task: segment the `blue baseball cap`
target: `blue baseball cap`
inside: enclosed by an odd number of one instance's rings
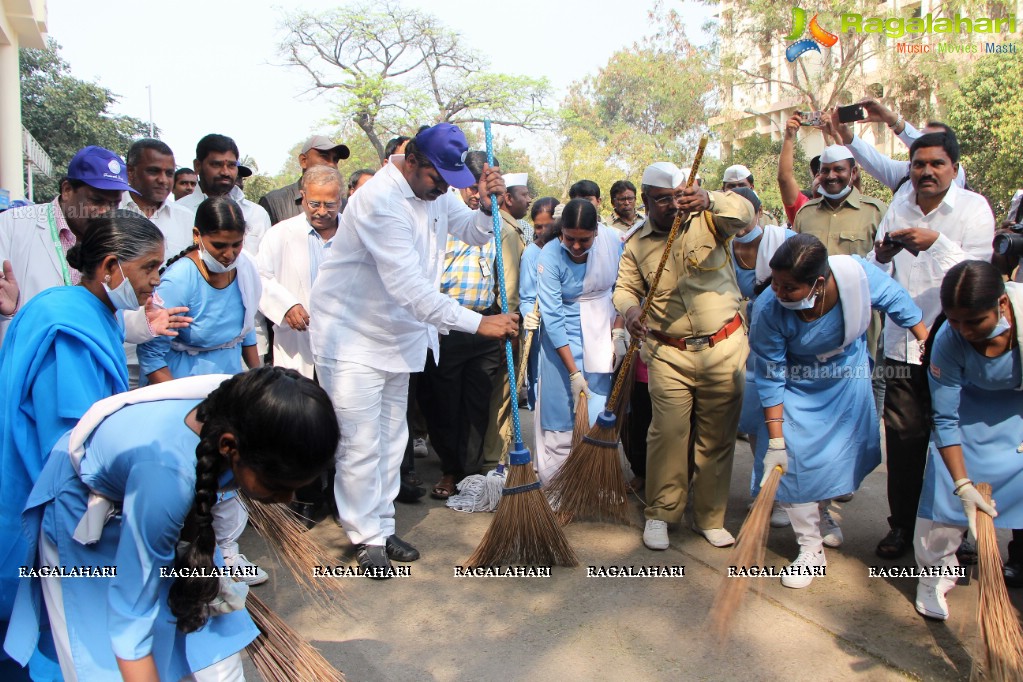
[[[126,165],[122,158],[109,150],[98,146],[87,146],[77,152],[68,165],[67,179],[79,181],[100,190],[107,190],[136,191],[128,185]]]
[[[448,123],[439,123],[417,134],[414,141],[419,152],[428,159],[448,184],[459,189],[467,188],[478,182],[465,164],[465,160],[468,149],[468,143],[462,131],[455,125]]]

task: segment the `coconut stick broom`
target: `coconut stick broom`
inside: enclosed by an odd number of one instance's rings
[[[576,566],[578,561],[540,488],[540,484],[531,463],[531,456],[522,439],[517,396],[513,396],[511,407],[515,442],[509,453],[509,466],[501,501],[489,528],[475,551],[466,563],[470,566],[491,566],[500,564]],[[508,303],[501,240],[501,225],[496,195],[491,194],[498,279],[502,312],[508,314]],[[517,385],[511,341],[505,340],[505,353],[511,387]],[[493,140],[490,120],[484,120],[488,164],[493,167]]]
[[[565,462],[547,487],[549,497],[558,510],[559,516],[565,523],[577,518],[596,518],[628,523],[627,489],[618,454],[619,418],[616,413],[620,402],[627,400],[623,390],[627,377],[631,381],[633,360],[641,339],[633,338],[623,361],[604,409],[597,418],[595,423],[578,447],[573,448]],[[678,212],[667,238],[663,254],[650,286],[640,317],[641,322],[645,320],[674,242],[681,230],[684,221],[687,226],[693,217],[683,218],[683,212]],[[708,140],[707,136],[702,136],[687,182],[687,188],[693,186]]]
[[[977,539],[980,571],[979,580],[978,620],[983,648],[981,660],[975,659],[971,679],[1005,681],[1023,679],[1023,629],[1020,624],[1019,615],[1010,600],[1003,577],[1003,567],[992,517],[978,510],[977,519]],[[991,485],[979,482],[976,486],[987,502],[991,503]]]
[[[245,648],[261,677],[267,682],[295,682],[309,680],[320,682],[344,682],[344,675],[328,662],[317,649],[313,647],[250,590],[246,598],[246,608],[261,633]]]
[[[776,466],[761,489],[738,535],[735,546],[730,553],[728,565],[739,567],[762,566],[765,558],[767,537],[770,529],[770,518],[778,487],[783,474],[781,468]],[[723,639],[729,631],[733,617],[745,595],[749,582],[746,578],[724,576],[717,591],[711,611],[710,619],[712,630],[719,639]]]

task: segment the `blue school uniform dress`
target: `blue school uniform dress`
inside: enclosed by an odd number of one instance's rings
[[[824,500],[855,491],[865,477],[882,461],[865,333],[824,362],[816,357],[841,347],[845,334],[842,300],[822,317],[807,324],[779,303],[770,288],[756,299],[750,346],[756,349],[756,386],[762,408],[783,403],[783,431],[790,465],[778,488],[777,501],[796,504]],[[921,320],[921,312],[904,289],[875,266],[858,257],[853,257],[866,272],[872,307],[883,311],[900,326],[911,327]],[[760,480],[769,439],[765,423],[758,427],[756,482]]]
[[[242,336],[245,309],[237,275],[228,287],[221,289],[214,288],[204,279],[197,266],[190,258],[181,258],[167,269],[157,290],[166,307],[187,306],[193,321],[188,328],[180,329],[177,337],[158,337],[138,346],[137,351],[143,382],[145,376],[166,366],[174,378],[207,374],[234,374],[242,371],[241,346],[256,345],[256,334],[252,329]]]
[[[578,368],[582,370],[592,395],[587,402],[591,426],[604,407],[611,388],[611,373],[595,373],[586,371],[583,361],[583,344],[579,297],[583,291],[583,282],[589,262],[574,263],[560,241],[554,239],[543,247],[538,264],[538,295],[544,327],[541,342],[539,370],[540,380],[540,427],[546,431],[573,431],[574,399],[571,395],[569,376],[557,352],[557,348],[568,345]],[[607,331],[610,337],[610,326]]]
[[[985,357],[946,323],[937,333],[932,351],[929,376],[934,422],[918,516],[942,523],[966,526],[967,522],[961,502],[953,493],[953,480],[937,448],[961,443],[968,476],[976,483],[990,483],[999,514],[993,521],[998,528],[1023,529],[1023,394],[1020,390],[1022,369],[1017,341],[1013,339],[1014,348],[997,357]],[[1017,311],[1016,324],[1022,323]]]
[[[520,262],[519,293],[520,306],[519,311],[523,317],[532,312],[537,298],[537,270],[541,249],[537,244],[532,242],[524,249]],[[541,317],[541,326],[534,333],[527,362],[527,376],[525,380],[528,408],[533,411],[536,401],[536,384],[538,376],[540,345],[539,338],[543,330],[543,322]]]
[[[34,565],[40,529],[57,548],[62,566],[116,566],[116,577],[61,579],[63,601],[73,659],[79,680],[120,680],[116,657],[133,661],[152,653],[161,680],[176,680],[222,660],[242,649],[259,634],[246,609],[211,618],[200,630],[184,635],[177,630],[167,600],[173,577],[161,577],[161,568],[173,569],[179,534],[195,498],[197,436],[183,421],[199,400],[165,400],[126,406],[105,418],[86,441],[80,476],[75,470],[68,455],[69,433],[55,446],[29,499],[24,516],[26,531],[29,535],[29,553],[22,558],[23,565]],[[5,648],[14,659],[21,660],[31,652],[45,612],[39,579],[22,579]],[[85,546],[72,537],[85,512],[91,490],[115,502],[120,512],[107,522],[97,543]],[[220,480],[222,488],[232,483],[229,474]]]

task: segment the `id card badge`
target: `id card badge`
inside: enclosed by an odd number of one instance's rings
[[[483,277],[488,278],[491,276],[491,266],[489,260],[483,257],[479,257],[479,266],[481,270]]]

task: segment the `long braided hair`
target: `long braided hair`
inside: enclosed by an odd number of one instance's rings
[[[245,233],[247,228],[243,213],[240,206],[227,196],[206,198],[198,207],[195,215],[194,224],[200,235],[206,235],[222,231]],[[185,257],[191,252],[198,249],[198,240],[169,259],[160,271],[160,275],[174,263]]]
[[[317,384],[293,370],[276,367],[263,367],[232,377],[211,393],[197,408],[196,418],[201,423],[200,442],[196,449],[196,477],[194,502],[186,528],[194,528],[194,536],[183,530],[182,539],[191,541],[187,549],[179,554],[175,567],[184,577],[177,577],[171,587],[168,601],[179,630],[186,633],[200,629],[209,618],[209,604],[219,593],[219,579],[215,577],[194,577],[197,568],[212,571],[215,546],[212,509],[216,501],[219,475],[231,465],[220,450],[221,439],[226,433],[234,436],[241,462],[263,480],[276,484],[293,484],[298,487],[325,470],[333,460],[340,434],[330,397]]]

